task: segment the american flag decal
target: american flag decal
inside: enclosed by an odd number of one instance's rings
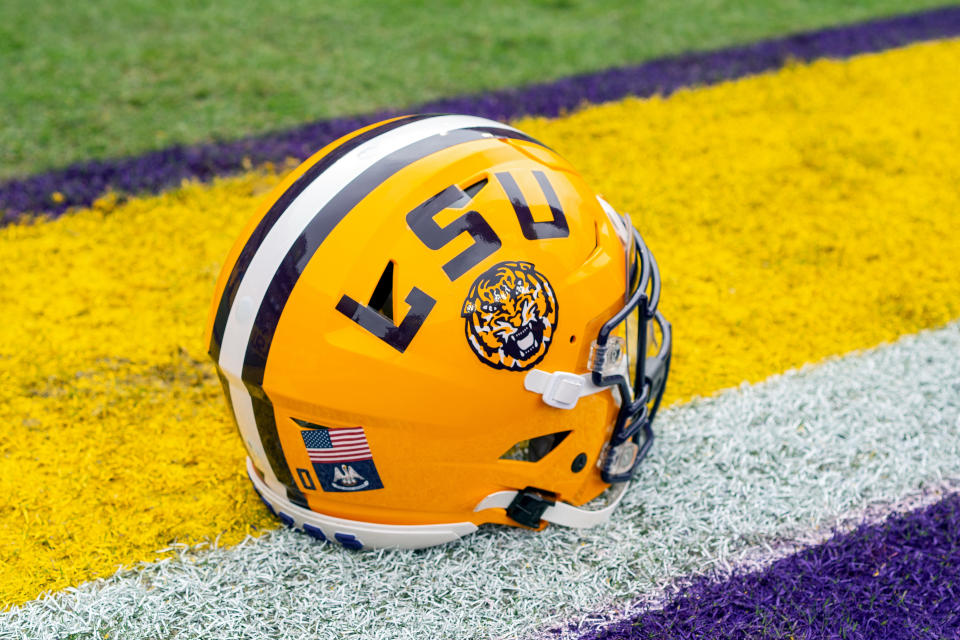
[[[311,462],[318,463],[327,463],[350,462],[373,459],[364,431],[362,427],[336,429],[320,429],[301,432]]]
[[[309,428],[300,432],[315,473],[323,490],[329,492],[352,492],[383,488],[363,427],[336,428],[334,429],[295,419],[300,426]]]

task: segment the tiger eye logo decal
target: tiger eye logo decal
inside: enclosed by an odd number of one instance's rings
[[[550,346],[557,324],[558,306],[555,294],[549,282],[530,262],[499,262],[480,275],[472,284],[463,306],[461,315],[465,320],[465,334],[470,347],[481,361],[494,368],[518,371],[530,369],[542,360]]]

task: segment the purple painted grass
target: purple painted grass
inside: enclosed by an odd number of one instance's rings
[[[188,179],[205,180],[242,171],[245,166],[284,162],[288,157],[301,160],[333,140],[364,125],[402,113],[439,112],[474,114],[498,120],[509,120],[525,115],[557,116],[587,103],[600,103],[632,96],[668,95],[680,88],[715,83],[779,68],[788,60],[810,61],[822,57],[841,58],[905,45],[914,42],[960,35],[960,7],[949,7],[930,11],[816,31],[709,52],[695,53],[653,61],[641,65],[570,77],[549,83],[435,101],[399,111],[388,111],[316,122],[292,129],[232,141],[188,146],[177,146],[133,157],[87,162],[0,184],[0,227],[29,212],[56,216],[71,207],[86,206],[108,191],[124,193],[158,192]]]
[[[893,517],[880,524],[867,525],[780,560],[764,570],[717,582],[702,577],[673,595],[663,609],[643,612],[635,617],[581,636],[582,640],[619,640],[709,638],[793,638],[800,640],[819,638],[881,639],[886,638],[960,638],[960,494],[952,494],[930,507]]]

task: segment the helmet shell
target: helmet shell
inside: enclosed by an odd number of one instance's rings
[[[377,123],[335,141],[304,162],[267,196],[232,248],[218,280],[206,337],[256,475],[272,490],[300,508],[346,520],[397,525],[421,525],[462,522],[516,524],[502,509],[473,509],[494,492],[532,487],[555,494],[557,500],[580,506],[607,489],[596,466],[618,410],[615,394],[604,392],[582,397],[573,409],[556,409],[523,386],[529,370],[589,372],[590,345],[601,325],[622,306],[627,282],[624,248],[598,198],[572,166],[546,146],[501,123],[464,116],[413,116]],[[569,431],[547,454],[535,461],[502,458],[518,442]],[[369,459],[340,461],[322,455],[339,436],[352,437],[352,453]]]

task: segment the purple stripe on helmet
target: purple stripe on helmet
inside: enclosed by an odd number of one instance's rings
[[[232,268],[231,272],[219,301],[213,327],[209,352],[214,361],[219,361],[220,348],[229,312],[233,304],[240,282],[264,239],[287,208],[306,187],[343,156],[367,141],[386,132],[427,116],[409,116],[391,121],[369,130],[346,141],[330,151],[313,165],[288,188],[271,207],[259,222],[245,244]]]
[[[703,577],[674,593],[664,608],[643,613],[581,636],[582,640],[624,640],[690,638],[960,638],[960,494],[952,494],[933,505],[904,515],[894,516],[879,524],[863,525],[852,532],[836,536],[826,542],[780,560],[762,571],[734,576],[719,582]]]
[[[629,96],[667,95],[682,87],[710,84],[779,68],[788,60],[808,61],[823,57],[842,58],[904,45],[914,42],[960,35],[960,6],[940,9],[809,32],[708,52],[691,53],[632,66],[569,77],[553,82],[440,100],[402,110],[406,113],[460,113],[507,121],[524,115],[556,116],[579,107],[585,102],[600,103]],[[132,157],[85,162],[0,184],[0,226],[17,218],[27,211],[57,216],[69,207],[88,206],[108,190],[124,193],[158,192],[188,179],[208,180],[216,176],[242,172],[246,163],[282,162],[288,158],[302,160],[333,140],[360,127],[400,114],[396,110],[338,118],[301,125],[292,129],[253,136],[229,142],[176,146]],[[53,193],[60,193],[55,203]]]

